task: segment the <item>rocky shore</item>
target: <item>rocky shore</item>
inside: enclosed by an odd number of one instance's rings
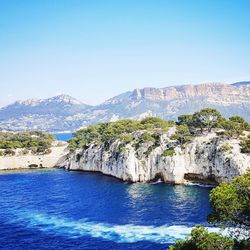
[[[25,155],[21,155],[17,152],[21,150],[16,150],[16,154],[13,156],[0,156],[0,170],[11,170],[26,169],[47,168],[52,168],[57,166],[58,162],[59,162],[64,158],[68,151],[67,150],[67,143],[64,143],[59,146],[55,146],[51,147],[51,151],[49,154],[35,155],[30,153]]]

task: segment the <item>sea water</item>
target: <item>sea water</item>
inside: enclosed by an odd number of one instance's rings
[[[210,211],[209,204],[209,193],[211,189],[207,187],[178,185],[169,185],[160,183],[150,184],[134,183],[136,184],[125,183],[114,178],[95,173],[81,172],[69,172],[62,170],[32,170],[16,172],[1,172],[0,177],[0,249],[164,249],[178,239],[183,239],[188,235],[195,224],[201,224],[207,226],[206,222],[207,216]]]

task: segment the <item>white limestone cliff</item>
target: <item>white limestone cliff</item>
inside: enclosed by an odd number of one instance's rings
[[[184,149],[179,146],[175,146],[175,155],[166,157],[162,156],[163,151],[170,145],[175,143],[169,139],[174,130],[170,131],[160,137],[160,145],[147,154],[150,143],[146,144],[141,144],[137,150],[132,143],[126,145],[125,151],[120,152],[119,148],[120,142],[116,141],[106,147],[99,145],[90,145],[90,147],[84,150],[78,150],[67,155],[59,165],[68,170],[73,170],[96,171],[119,178],[124,181],[139,182],[143,182],[154,181],[160,179],[165,182],[180,184],[188,180],[198,182],[219,183],[222,181],[230,181],[235,177],[246,172],[250,165],[250,156],[240,152],[240,141],[235,139],[225,140],[219,139],[214,132],[207,135],[195,137],[192,142],[186,145]],[[227,151],[223,151],[222,144],[229,143],[233,149]]]

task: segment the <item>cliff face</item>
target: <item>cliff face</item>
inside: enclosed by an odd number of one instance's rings
[[[178,183],[176,184],[184,183],[186,180],[198,182],[218,183],[222,181],[228,181],[237,176],[244,173],[250,165],[250,156],[245,154],[240,153],[240,148],[238,140],[223,141],[217,137],[214,133],[204,136],[197,137],[183,149],[179,146],[175,147],[175,155],[166,157],[162,155],[163,151],[168,147],[175,144],[169,138],[174,131],[174,127],[165,134],[160,137],[160,145],[152,150],[152,145],[148,143],[141,144],[137,149],[131,144],[127,145],[125,151],[119,152],[120,141],[116,141],[106,147],[98,145],[91,145],[87,150],[78,150],[70,154],[61,162],[60,166],[70,170],[98,171],[102,173],[116,177],[125,181],[142,182],[155,181],[159,179],[165,182]],[[223,144],[228,143],[232,146],[232,149],[223,152]]]
[[[63,157],[67,154],[67,145],[65,144],[64,146],[56,147],[51,147],[51,153],[43,155],[34,155],[30,154],[24,155],[18,155],[18,151],[16,156],[0,156],[0,170],[10,170],[36,168],[51,168],[56,166],[58,161],[59,163]]]
[[[245,85],[237,87],[233,85],[226,84],[220,83],[206,83],[208,84],[192,85],[186,85],[178,86],[163,88],[152,88],[136,89],[132,94],[135,99],[139,99],[143,98],[145,99],[158,101],[161,100],[168,101],[176,99],[189,98],[194,98],[204,97],[207,101],[212,103],[216,102],[224,104],[230,104],[249,103],[250,99],[250,89],[249,85]]]

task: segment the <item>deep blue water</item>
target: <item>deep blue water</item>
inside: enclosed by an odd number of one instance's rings
[[[205,224],[207,215],[209,211],[209,201],[208,196],[211,189],[197,186],[193,186],[157,184],[128,184],[107,176],[99,174],[83,172],[67,172],[63,170],[36,170],[18,172],[0,173],[0,249],[7,249],[165,249],[171,243],[178,239],[185,237],[190,231],[191,227],[198,223]]]
[[[53,135],[55,136],[57,140],[67,141],[72,138],[72,133],[57,133]]]

